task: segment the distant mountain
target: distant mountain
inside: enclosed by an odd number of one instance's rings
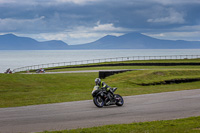
[[[170,40],[163,40],[154,38],[144,35],[140,33],[132,32],[134,33],[129,33],[118,37],[109,35],[102,38],[96,41],[89,43],[77,46],[76,47],[76,48],[85,49],[200,49],[200,42],[198,41],[184,41],[180,40],[176,41]]]
[[[154,38],[144,35],[140,33],[132,32],[134,33],[130,33],[120,36],[114,36],[108,35],[97,40],[93,42],[84,44],[76,45],[69,45],[62,41],[58,40],[53,40],[49,41],[39,42],[31,38],[25,37],[19,37],[12,34],[0,35],[0,50],[61,50],[82,49],[200,49],[200,42],[198,41],[187,41],[179,40],[175,41],[171,40],[163,40]]]
[[[15,35],[11,34],[6,34],[4,35],[0,35],[0,50],[47,50],[62,49],[64,48],[65,50],[68,46],[68,45],[62,41],[56,40],[49,41],[39,42],[31,38],[25,37],[19,37]]]

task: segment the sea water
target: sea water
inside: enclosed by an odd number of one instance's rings
[[[120,57],[137,56],[159,56],[180,55],[200,55],[200,50],[198,49],[133,49],[135,50],[132,49],[128,50],[8,50],[10,51],[2,50],[0,52],[0,73],[2,73],[6,71],[6,69],[11,68],[11,70],[21,67],[34,65],[51,63],[64,62],[76,61],[87,60],[97,59],[112,58]]]

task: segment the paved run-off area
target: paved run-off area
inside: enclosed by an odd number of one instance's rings
[[[124,97],[125,103],[123,107],[111,106],[102,108],[98,108],[94,105],[92,100],[81,101],[61,103],[41,105],[27,106],[23,107],[5,108],[0,108],[0,132],[4,133],[9,132],[35,132],[47,130],[59,130],[76,128],[80,128],[104,125],[111,124],[115,124],[137,122],[149,121],[158,120],[164,120],[182,118],[193,116],[200,116],[200,88],[195,90],[187,90],[181,91],[150,94]]]

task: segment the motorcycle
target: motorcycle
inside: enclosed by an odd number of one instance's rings
[[[7,74],[12,74],[12,71],[9,69],[7,69],[6,72],[3,73]]]
[[[92,92],[93,100],[94,104],[98,107],[101,108],[104,106],[114,105],[121,106],[124,104],[124,100],[123,99],[119,94],[115,94],[114,93],[117,89],[118,88],[110,88],[112,89],[111,92],[112,90],[113,94],[109,93],[103,88],[100,89],[96,86],[95,86]]]
[[[45,70],[43,69],[38,69],[37,68],[36,73],[45,73]]]
[[[12,74],[12,71],[8,71],[10,72],[3,72],[6,74]]]

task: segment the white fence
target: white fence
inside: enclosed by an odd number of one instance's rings
[[[77,65],[81,65],[95,63],[111,62],[120,61],[124,61],[141,60],[159,60],[176,59],[191,59],[200,58],[200,55],[169,55],[167,56],[134,56],[124,57],[108,58],[101,59],[85,60],[79,61],[63,62],[53,63],[43,64],[28,66],[17,68],[13,70],[13,72],[17,72],[26,71],[35,70],[41,68],[48,68],[53,67],[66,66]]]

